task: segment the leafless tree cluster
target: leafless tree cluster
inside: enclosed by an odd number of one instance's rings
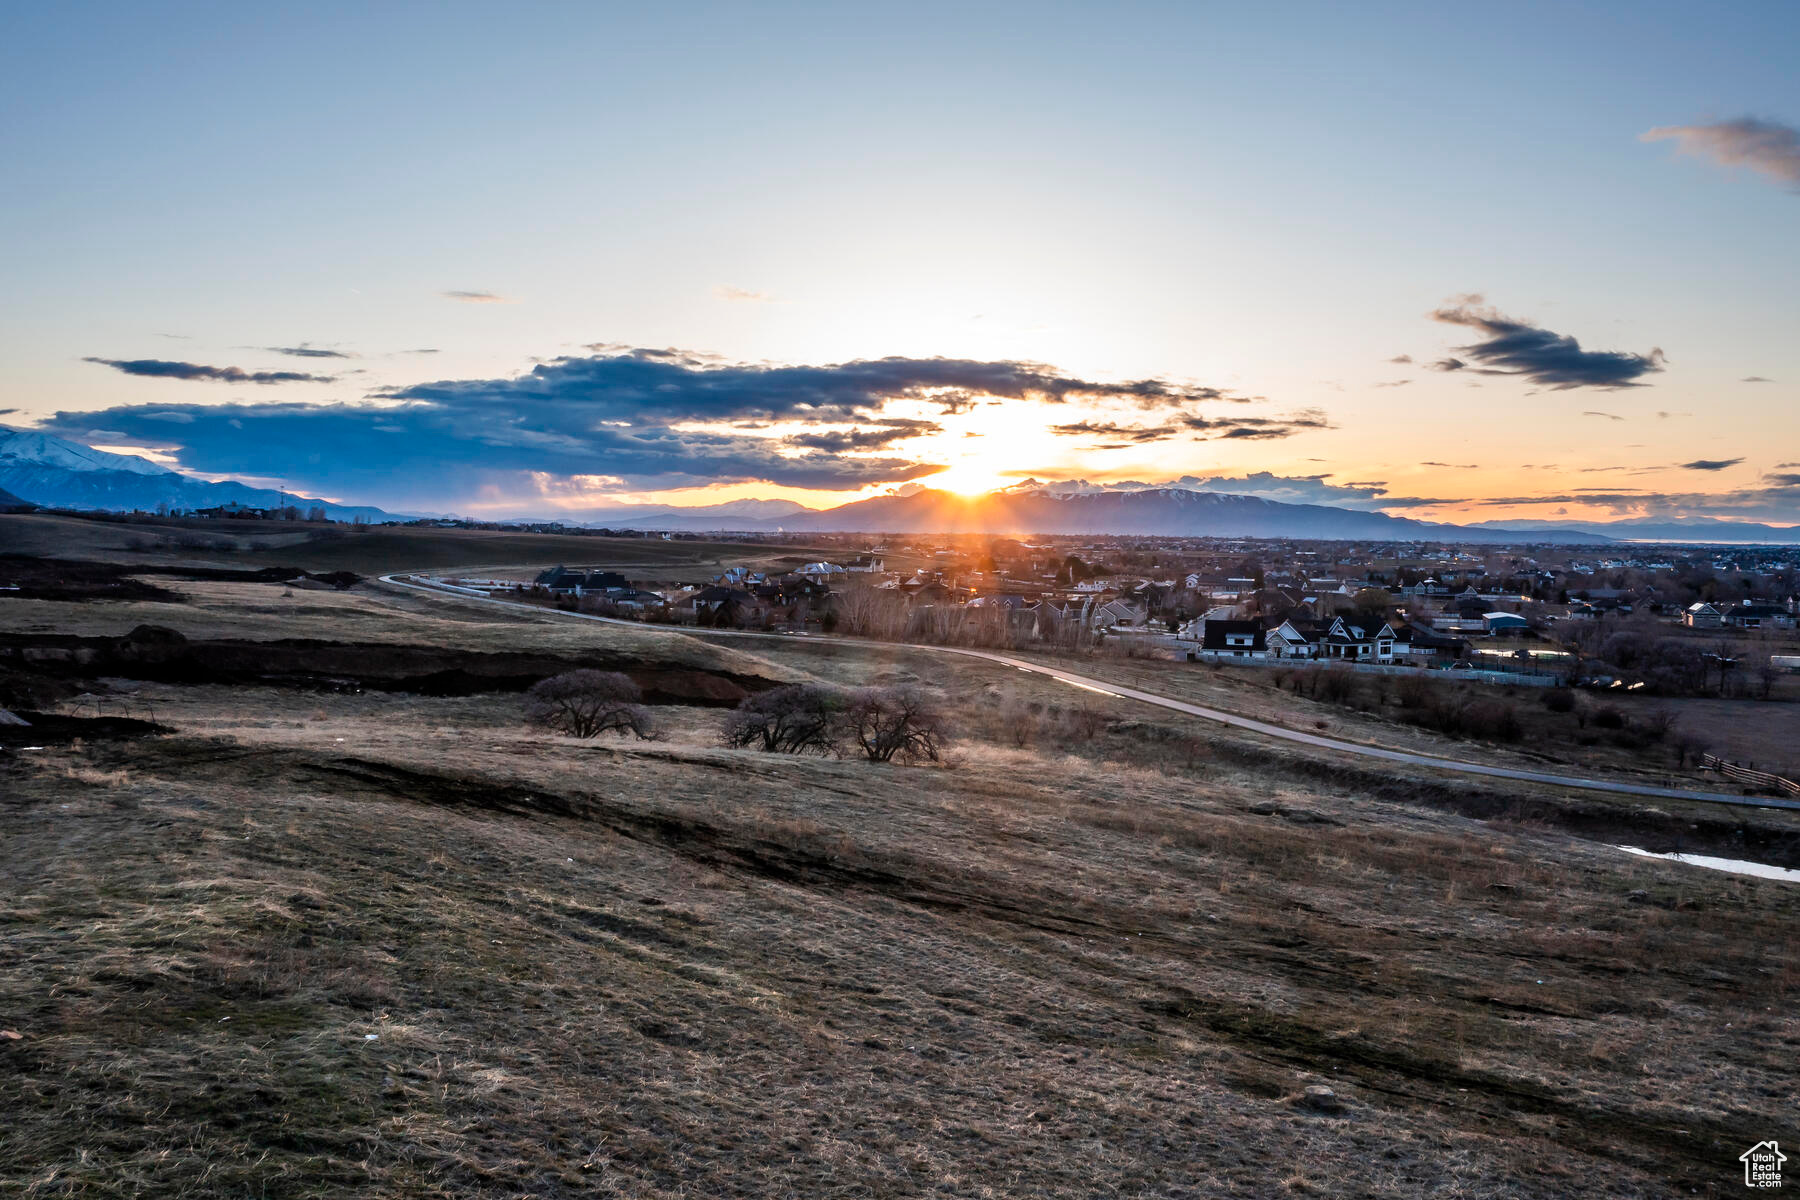
[[[942,717],[925,692],[913,687],[861,688],[852,693],[845,715],[848,733],[868,759],[877,762],[888,762],[899,756],[903,760],[925,759],[937,762],[945,739]]]
[[[843,689],[805,683],[787,686],[747,698],[728,718],[721,735],[725,745],[741,748],[753,747],[772,752],[838,754],[851,747],[872,762],[938,760],[947,741],[947,721],[934,700],[926,691],[910,686]]]
[[[726,745],[738,748],[756,747],[768,752],[833,754],[837,747],[839,722],[847,705],[846,692],[817,684],[797,684],[777,688],[747,698],[728,718],[721,737]]]
[[[624,736],[629,733],[646,740],[659,736],[650,712],[642,703],[641,690],[629,677],[621,673],[581,669],[541,680],[528,690],[525,697],[526,716],[531,723],[575,737],[592,738],[605,731]]]

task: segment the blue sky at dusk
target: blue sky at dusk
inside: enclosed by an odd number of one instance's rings
[[[1039,478],[1105,485],[1198,478],[1268,495],[1447,519],[1706,515],[1800,522],[1800,6],[1514,5],[1488,12],[1438,5],[377,6],[15,5],[0,43],[0,228],[1,422],[153,455],[173,466],[389,507],[503,514],[770,496],[821,506],[913,484],[977,491]]]

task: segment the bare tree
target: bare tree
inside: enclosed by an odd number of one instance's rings
[[[919,689],[911,687],[861,688],[851,695],[846,711],[846,725],[851,736],[870,761],[888,762],[897,757],[907,760],[922,758],[937,762],[945,740],[942,717],[929,697]]]
[[[576,737],[591,738],[609,730],[621,736],[630,733],[647,740],[658,736],[652,715],[641,703],[641,689],[627,676],[620,673],[581,669],[541,680],[528,690],[525,697],[526,715],[530,722]]]
[[[729,716],[722,732],[723,743],[735,747],[758,747],[766,751],[797,754],[815,752],[824,755],[836,753],[839,722],[847,701],[842,690],[814,684],[793,684],[748,697]]]

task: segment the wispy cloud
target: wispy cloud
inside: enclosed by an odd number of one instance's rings
[[[1750,383],[1770,383],[1775,381],[1771,379],[1757,375],[1751,375],[1742,378],[1739,382]]]
[[[1393,381],[1377,382],[1372,385],[1377,388],[1394,388],[1407,386],[1413,381],[1409,379],[1402,379]]]
[[[1709,472],[1718,472],[1740,464],[1745,460],[1741,457],[1723,460],[1714,460],[1700,459],[1678,464],[1682,469]]]
[[[1621,416],[1612,413],[1596,410],[1586,410],[1581,415],[1589,417],[1595,417],[1607,419],[1617,422],[1626,419]]]
[[[883,420],[870,427],[858,427],[846,430],[827,430],[790,435],[783,440],[793,446],[835,453],[884,449],[894,443],[942,431],[942,425],[926,420],[893,418]]]
[[[1469,295],[1432,313],[1433,320],[1476,330],[1482,340],[1455,349],[1468,358],[1451,357],[1429,365],[1435,370],[1518,377],[1554,390],[1588,387],[1611,389],[1639,386],[1641,376],[1660,371],[1665,357],[1659,348],[1646,354],[1583,350],[1575,338],[1549,331],[1527,321],[1511,318],[1484,304],[1480,295]]]
[[[116,360],[88,356],[84,361],[109,366],[126,374],[135,376],[192,381],[204,381],[268,385],[295,382],[333,382],[333,377],[286,371],[264,372],[248,372],[236,367],[219,367],[185,362],[149,359],[131,360]]]
[[[770,293],[727,285],[720,285],[714,288],[714,294],[720,299],[731,302],[772,303],[777,302],[777,298]]]
[[[1478,469],[1478,464],[1461,464],[1430,460],[1425,460],[1420,465],[1443,468],[1469,470]]]
[[[1387,360],[1388,362],[1396,364],[1411,364],[1414,360],[1410,354],[1399,354]]]
[[[1273,418],[1256,418],[1187,416],[1179,422],[1183,427],[1203,435],[1199,440],[1265,440],[1285,438],[1309,430],[1334,428],[1323,411],[1315,407],[1284,416]]]
[[[1178,436],[1181,431],[1176,425],[1132,426],[1110,422],[1085,420],[1078,422],[1050,425],[1050,432],[1059,436],[1081,437],[1109,439],[1119,444],[1139,444],[1165,440]]]
[[[301,342],[298,346],[284,347],[263,347],[266,351],[292,357],[320,359],[347,359],[357,357],[352,354],[329,349],[313,347]]]
[[[499,304],[512,302],[508,298],[488,291],[454,290],[446,290],[439,294],[444,298],[463,303],[490,304]]]
[[[1749,117],[1742,117],[1731,120],[1696,125],[1656,127],[1640,136],[1643,141],[1674,140],[1680,152],[1710,159],[1718,165],[1730,167],[1745,167],[1778,181],[1800,185],[1800,131],[1782,123]]]

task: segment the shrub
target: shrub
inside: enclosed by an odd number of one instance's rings
[[[1593,723],[1598,727],[1608,729],[1622,729],[1625,725],[1625,719],[1623,713],[1615,707],[1607,706],[1596,711],[1593,716]]]
[[[1575,709],[1576,703],[1574,695],[1568,689],[1562,688],[1547,689],[1543,696],[1544,707],[1548,710],[1555,713],[1570,713]]]
[[[906,760],[922,758],[937,762],[946,739],[942,718],[930,698],[920,689],[904,686],[864,688],[851,693],[844,718],[849,734],[870,761],[888,762],[897,757]]]
[[[651,714],[641,703],[641,691],[629,677],[621,673],[582,669],[540,680],[526,692],[525,703],[528,721],[576,737],[591,738],[609,730],[622,736],[629,732],[645,740],[658,736]]]
[[[1357,681],[1353,672],[1347,668],[1333,667],[1320,671],[1317,680],[1317,692],[1328,702],[1343,704],[1351,698],[1356,690]]]
[[[780,687],[746,698],[727,719],[721,739],[731,747],[757,747],[765,751],[798,754],[812,752],[828,755],[836,752],[840,719],[845,707],[845,695],[837,689],[813,684],[796,684]]]
[[[1400,706],[1405,709],[1416,709],[1425,707],[1430,700],[1433,692],[1431,681],[1421,675],[1405,675],[1398,678],[1395,685],[1395,691]]]

